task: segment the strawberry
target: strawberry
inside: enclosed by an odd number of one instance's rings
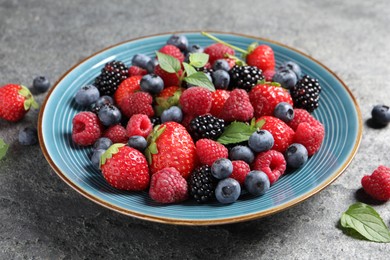
[[[126,128],[126,132],[128,137],[135,136],[142,136],[146,138],[151,132],[153,127],[153,126],[148,116],[147,116],[143,114],[134,114],[129,120]]]
[[[250,102],[248,94],[245,90],[241,89],[235,89],[230,92],[230,96],[226,101],[220,114],[219,117],[229,122],[237,120],[240,121],[246,121],[250,120],[253,116],[253,112],[254,112],[252,104]]]
[[[122,81],[122,82],[118,87],[113,96],[116,104],[120,107],[120,105],[123,99],[127,97],[131,94],[135,92],[140,90],[140,81],[142,77],[143,76],[132,76]]]
[[[2,119],[13,122],[16,122],[22,119],[31,107],[38,109],[38,105],[35,101],[30,91],[25,87],[21,85],[12,84],[8,84],[0,87],[0,119]]]
[[[135,149],[127,146],[124,144],[113,144],[101,157],[101,164],[100,166],[104,177],[109,184],[115,188],[123,190],[138,191],[148,188],[150,179],[147,161],[142,153]]]
[[[196,149],[193,141],[190,135],[187,131],[181,124],[174,122],[168,122],[156,127],[148,138],[149,144],[145,152],[149,163],[151,173],[153,174],[167,167],[172,167],[179,171],[182,176],[186,179],[188,178],[191,172],[195,167],[197,163]]]
[[[210,111],[209,111],[211,115],[218,117],[221,112],[226,101],[229,97],[230,95],[229,91],[220,89],[215,90],[217,91],[212,92],[212,103]]]
[[[233,171],[231,175],[229,177],[234,179],[238,181],[239,182],[241,186],[243,186],[245,181],[246,176],[250,171],[251,170],[249,165],[245,162],[241,160],[234,160],[232,161],[233,167]]]
[[[153,100],[152,96],[148,93],[144,92],[136,92],[123,99],[120,105],[121,109],[123,113],[126,117],[131,118],[132,115],[137,114],[144,114],[148,116],[148,117],[152,117],[154,115],[154,111],[152,105]]]
[[[185,58],[183,54],[178,47],[177,47],[173,45],[165,45],[158,51],[160,52],[171,56],[177,59],[181,63],[183,62]]]
[[[205,139],[201,139],[196,142],[196,150],[199,160],[201,164],[210,166],[217,160],[221,158],[228,158],[228,152],[227,148],[223,145],[213,140],[204,138]]]
[[[156,110],[157,115],[161,115],[162,112],[172,106],[176,106],[179,104],[179,100],[181,95],[184,90],[183,88],[176,86],[171,86],[164,88],[158,95],[155,99],[155,100],[157,104],[155,107],[155,112]]]
[[[136,76],[142,76],[147,74],[147,71],[146,70],[141,68],[137,66],[130,66],[128,71],[128,75],[129,77]]]
[[[225,54],[234,55],[234,51],[232,48],[225,45],[221,43],[215,43],[209,46],[204,49],[204,53],[205,53],[209,55],[209,60],[210,64],[214,64],[214,63],[216,60],[225,58]]]
[[[384,201],[390,200],[390,168],[382,165],[380,165],[371,175],[367,175],[362,178],[361,183],[365,192],[375,199],[377,200]]]
[[[254,110],[254,115],[257,119],[262,116],[269,116],[273,115],[276,105],[281,102],[285,102],[293,105],[293,102],[289,93],[286,89],[282,88],[278,83],[272,83],[267,82],[257,85],[251,90],[249,94],[250,102],[252,103]]]
[[[84,111],[75,115],[72,120],[72,138],[75,143],[82,146],[86,146],[94,144],[98,138],[100,138],[102,134],[102,126],[99,119],[95,113]]]
[[[183,111],[186,114],[195,115],[193,116],[202,115],[207,113],[210,111],[212,102],[212,95],[210,91],[204,88],[200,87],[193,87],[186,89],[182,94],[179,101]]]
[[[253,169],[256,170],[263,171],[268,176],[271,185],[277,181],[281,175],[283,175],[286,169],[286,162],[284,157],[283,154],[277,151],[273,150],[269,150],[269,151],[259,153],[256,157],[253,163]]]
[[[159,66],[161,65],[156,65],[154,69],[154,72],[156,75],[161,77],[164,83],[164,86],[178,86],[180,85],[180,81],[179,79],[181,76],[183,72],[180,68],[179,72],[177,74],[175,73],[170,73],[164,70]]]
[[[122,125],[118,124],[117,125],[113,125],[108,128],[104,133],[103,136],[108,138],[114,143],[127,143],[128,139],[128,137],[126,133],[126,130]]]
[[[311,156],[315,154],[319,149],[320,148],[323,141],[325,135],[325,131],[324,127],[320,122],[316,121],[318,123],[306,122],[300,123],[295,131],[294,142],[297,143],[304,145],[308,152],[308,156]]]
[[[267,45],[258,45],[257,48],[256,46],[252,52],[249,48],[249,52],[246,57],[246,61],[249,66],[255,66],[264,71],[270,70],[274,70],[275,66],[275,60],[274,53],[271,47]]]

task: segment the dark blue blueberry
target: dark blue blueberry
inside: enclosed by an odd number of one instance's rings
[[[158,60],[154,58],[152,59],[146,64],[146,68],[144,69],[146,69],[148,73],[153,73],[155,68],[158,64]]]
[[[142,152],[146,149],[147,145],[147,142],[145,138],[141,136],[131,136],[128,141],[128,146],[129,146],[138,150]]]
[[[230,80],[230,76],[228,72],[224,70],[217,70],[212,73],[212,81],[216,89],[227,89],[228,85],[229,87]]]
[[[215,61],[213,65],[213,70],[215,71],[220,70],[229,71],[230,69],[229,63],[224,59],[219,59]]]
[[[296,74],[291,70],[289,69],[285,69],[276,71],[273,77],[273,81],[276,82],[280,83],[283,88],[289,89],[296,85],[297,81],[298,81],[297,78]]]
[[[204,50],[201,46],[197,44],[192,44],[194,45],[190,45],[188,48],[188,53],[203,53],[204,51]]]
[[[110,104],[108,105],[104,105],[99,111],[98,115],[99,119],[104,126],[109,126],[117,124],[121,121],[122,116],[120,110],[115,106]]]
[[[234,179],[230,178],[229,178],[224,179],[219,181],[215,190],[215,195],[217,200],[221,203],[226,204],[235,202],[239,197],[241,193],[241,187],[239,183],[239,182]]]
[[[49,80],[45,77],[43,76],[39,76],[35,78],[34,78],[32,87],[39,93],[41,93],[45,92],[50,88],[51,84]]]
[[[302,75],[301,69],[299,65],[296,63],[292,61],[285,61],[287,62],[283,62],[278,68],[277,71],[284,70],[282,69],[287,69],[291,70],[295,73],[298,80],[301,79]]]
[[[102,96],[95,102],[97,103],[95,103],[97,107],[102,107],[103,105],[112,104],[113,106],[114,102],[114,101],[112,97],[105,95],[103,96]]]
[[[173,34],[169,39],[168,38],[167,44],[176,46],[177,47],[182,51],[186,51],[188,47],[188,40],[186,36],[182,35]]]
[[[244,161],[249,164],[250,164],[253,162],[254,158],[254,154],[252,150],[249,147],[241,145],[237,145],[230,150],[229,157],[232,160],[240,160]]]
[[[90,158],[92,164],[95,168],[100,170],[100,159],[101,157],[105,152],[107,150],[103,149],[96,149],[98,150],[94,150],[93,155],[92,153],[91,160]]]
[[[95,142],[93,146],[93,150],[96,150],[101,149],[106,150],[113,144],[111,140],[109,138],[105,137],[102,137],[100,138]]]
[[[76,103],[82,106],[88,106],[95,102],[99,99],[100,95],[99,90],[93,85],[86,85],[79,89],[75,96],[75,99]]]
[[[33,127],[27,127],[20,130],[19,133],[18,139],[20,144],[23,145],[33,145],[37,143],[38,142],[37,129]]]
[[[164,123],[169,121],[173,121],[178,123],[182,122],[183,116],[182,110],[177,106],[173,106],[163,111],[161,115],[161,123]]]
[[[383,105],[375,105],[371,113],[372,115],[372,119],[377,123],[381,125],[388,125],[386,124],[390,123],[390,110],[389,106]]]
[[[256,152],[262,152],[271,149],[274,144],[274,139],[272,135],[269,131],[265,130],[258,130],[251,135],[248,141],[248,144],[251,149]]]
[[[287,123],[291,121],[294,117],[294,110],[291,104],[290,104],[286,102],[282,102],[278,103],[274,110],[274,116],[278,118]]]
[[[248,173],[245,179],[244,185],[246,189],[249,193],[253,195],[258,196],[265,194],[265,192],[269,190],[270,186],[270,182],[268,177],[265,173],[261,171],[253,170]]]
[[[158,76],[154,74],[147,74],[143,76],[140,82],[141,90],[145,92],[149,92],[151,94],[156,94],[160,93],[163,89],[164,87],[164,83],[161,77]]]
[[[214,177],[218,179],[223,179],[228,177],[232,174],[233,170],[233,166],[232,162],[228,159],[224,158],[219,158],[221,159],[218,159],[213,163],[211,168],[211,172]]]
[[[308,159],[308,152],[306,148],[302,144],[296,143],[292,143],[287,149],[285,153],[285,155],[287,166],[294,168],[298,168],[302,166]]]
[[[137,66],[144,69],[147,69],[147,64],[151,59],[150,57],[143,54],[137,54],[133,56],[132,61],[131,61],[133,66]]]

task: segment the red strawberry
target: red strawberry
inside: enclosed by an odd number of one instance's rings
[[[258,122],[264,119],[265,120],[265,124],[263,125],[261,129],[266,130],[268,130],[273,136],[274,140],[274,144],[272,148],[271,149],[278,151],[283,153],[288,147],[289,145],[293,143],[294,135],[294,131],[284,122],[278,118],[271,116],[264,116],[260,118],[256,121]]]
[[[226,101],[220,114],[219,117],[229,122],[237,120],[240,121],[246,121],[250,120],[253,116],[253,112],[254,112],[252,104],[250,102],[248,94],[245,90],[241,89],[235,89],[230,92],[230,96]]]
[[[16,122],[22,119],[29,110],[31,108],[29,107],[38,108],[38,106],[29,90],[25,87],[21,85],[12,84],[8,84],[0,87],[0,119],[4,119],[12,122]]]
[[[127,97],[133,93],[140,90],[140,81],[142,77],[143,76],[133,76],[124,80],[118,87],[113,96],[116,104],[120,107],[120,105],[123,99]]]
[[[202,115],[208,113],[210,110],[212,102],[212,95],[210,91],[204,88],[200,87],[192,87],[190,88],[185,90],[182,94],[179,101],[181,106],[184,113],[197,116],[198,115]]]
[[[186,179],[188,178],[191,172],[195,167],[197,163],[196,149],[193,141],[190,135],[187,131],[180,123],[173,122],[162,123],[157,129],[154,130],[148,138],[150,144],[146,150],[146,153],[150,167],[151,174],[153,174],[167,167],[172,167],[179,171],[182,176]]]
[[[209,56],[209,60],[210,64],[214,64],[214,63],[216,60],[225,58],[225,54],[234,55],[234,50],[231,48],[221,43],[215,43],[209,46],[204,49],[204,53],[208,54]]]
[[[221,112],[226,101],[229,97],[230,95],[229,91],[220,89],[215,90],[217,91],[212,92],[212,103],[210,111],[209,111],[211,115],[218,117]]]
[[[373,175],[367,175],[362,178],[361,183],[365,192],[375,199],[377,200],[384,201],[390,200],[390,168],[382,165],[381,165],[371,174]]]
[[[206,165],[211,166],[217,159],[224,158],[228,158],[228,151],[226,147],[219,143],[210,139],[209,139],[203,138],[205,139],[201,139],[196,142],[196,150],[199,160],[202,165]]]
[[[257,119],[262,116],[268,116],[273,115],[276,105],[281,102],[286,102],[293,105],[293,102],[289,93],[287,90],[279,86],[279,83],[277,86],[273,83],[263,83],[265,84],[260,84],[253,87],[249,94],[250,101],[253,106],[254,110],[254,115]]]
[[[101,169],[104,177],[110,185],[118,189],[136,191],[144,190],[148,188],[150,179],[147,161],[142,153],[135,149],[127,146],[124,144],[114,144],[101,156]]]
[[[165,88],[158,94],[158,95],[155,100],[157,104],[155,107],[155,112],[156,110],[157,115],[161,115],[162,112],[172,106],[176,106],[179,104],[179,100],[181,95],[184,90],[183,88],[176,86],[170,86]]]
[[[94,144],[97,139],[101,137],[102,133],[102,126],[99,119],[95,113],[84,111],[75,115],[72,120],[72,138],[75,143],[82,146],[86,146]]]
[[[171,73],[167,72],[164,70],[158,65],[154,67],[154,73],[162,78],[163,82],[164,82],[164,86],[179,86],[180,84],[180,82],[179,77],[182,75],[183,71],[181,70],[179,70],[178,74],[174,73]]]
[[[238,181],[242,187],[244,184],[246,176],[250,171],[251,170],[249,165],[245,162],[240,160],[234,160],[236,161],[232,161],[233,167],[233,171],[231,175],[229,177],[234,179]]]
[[[325,134],[325,130],[323,126],[320,122],[316,121],[317,123],[315,124],[311,122],[304,122],[299,124],[295,132],[294,141],[295,143],[299,143],[305,146],[308,152],[308,156],[311,156],[315,154],[319,149],[323,141]]]
[[[158,51],[160,52],[171,56],[179,60],[180,64],[181,63],[183,62],[185,58],[183,54],[178,47],[177,47],[173,45],[165,45]]]
[[[283,154],[277,151],[273,150],[269,150],[269,151],[259,153],[256,157],[253,163],[253,169],[256,170],[262,171],[267,174],[268,177],[271,185],[277,181],[281,175],[285,173],[286,167],[286,162],[284,157]]]
[[[118,124],[119,125],[114,125],[109,127],[104,133],[103,136],[108,138],[114,143],[127,143],[128,139],[128,137],[126,131],[126,130],[122,125]]]
[[[129,77],[136,76],[142,76],[147,74],[147,71],[146,70],[141,68],[137,66],[130,66],[128,71],[129,75]]]
[[[154,201],[166,204],[171,203],[175,203],[183,201],[188,198],[188,186],[186,181],[181,175],[175,168],[169,167],[171,168],[165,168],[152,175],[150,184],[149,195]]]
[[[275,66],[275,60],[274,53],[271,47],[267,45],[259,45],[252,51],[246,56],[246,61],[249,66],[255,66],[264,71],[270,70],[274,70]]]
[[[143,114],[134,114],[129,120],[126,128],[126,132],[128,137],[135,136],[142,136],[146,138],[151,132],[153,127],[153,126],[148,116],[147,116]]]
[[[154,111],[152,105],[153,100],[152,96],[148,93],[144,92],[136,92],[123,99],[120,105],[121,109],[123,113],[126,117],[131,118],[132,115],[137,114],[144,114],[148,116],[148,117],[152,117],[154,115]]]

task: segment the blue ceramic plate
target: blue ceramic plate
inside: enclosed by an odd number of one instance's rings
[[[264,196],[255,198],[247,196],[230,205],[222,205],[215,203],[200,205],[190,202],[173,205],[160,205],[153,202],[148,196],[147,192],[128,192],[116,190],[107,184],[101,174],[90,165],[89,158],[91,154],[91,148],[78,148],[73,145],[71,137],[72,117],[83,109],[73,103],[73,97],[80,87],[93,82],[106,62],[119,59],[129,65],[133,56],[139,52],[153,57],[155,51],[164,45],[171,34],[163,34],[127,41],[103,50],[89,57],[68,71],[51,90],[42,107],[39,118],[39,134],[40,144],[47,160],[59,176],[70,186],[89,199],[103,206],[124,214],[147,220],[173,224],[196,225],[224,224],[254,219],[275,213],[295,205],[312,196],[334,181],[346,168],[356,153],[361,140],[362,126],[360,111],[355,99],[349,89],[334,73],[314,59],[296,50],[278,43],[264,39],[231,33],[212,33],[216,36],[229,43],[244,49],[254,41],[272,46],[278,64],[289,59],[300,65],[304,73],[319,79],[322,89],[319,109],[314,112],[314,116],[325,125],[326,135],[321,149],[300,169],[281,177]],[[196,32],[184,33],[188,38],[190,43],[195,43],[205,46],[212,44],[211,40]]]

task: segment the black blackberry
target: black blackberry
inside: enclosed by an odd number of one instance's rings
[[[199,203],[204,203],[216,197],[214,192],[217,184],[217,181],[212,175],[210,166],[204,165],[194,170],[191,175],[189,181],[190,196],[195,199]]]
[[[99,90],[101,96],[103,95],[107,95],[112,96],[115,92],[121,82],[128,77],[128,69],[123,62],[114,60],[105,64],[104,68],[101,70],[101,74],[95,79],[95,83],[94,84]]]
[[[202,138],[206,138],[215,140],[223,133],[225,126],[225,121],[222,119],[220,119],[211,115],[202,115],[194,118],[190,123],[189,130],[190,128],[190,133],[195,140],[197,140]]]
[[[236,88],[240,88],[249,91],[256,85],[259,80],[263,80],[265,79],[263,73],[262,75],[262,70],[261,70],[254,66],[240,66],[236,65],[231,69],[229,70],[230,80],[230,89]]]
[[[306,109],[309,112],[313,112],[319,105],[318,101],[320,96],[321,88],[320,83],[319,85],[318,79],[312,78],[306,74],[298,81],[296,85],[290,88],[290,93],[294,103],[294,107]]]
[[[151,118],[150,117],[151,124],[152,122],[153,127],[157,125],[161,124],[161,120],[160,117],[156,116],[155,116]]]

